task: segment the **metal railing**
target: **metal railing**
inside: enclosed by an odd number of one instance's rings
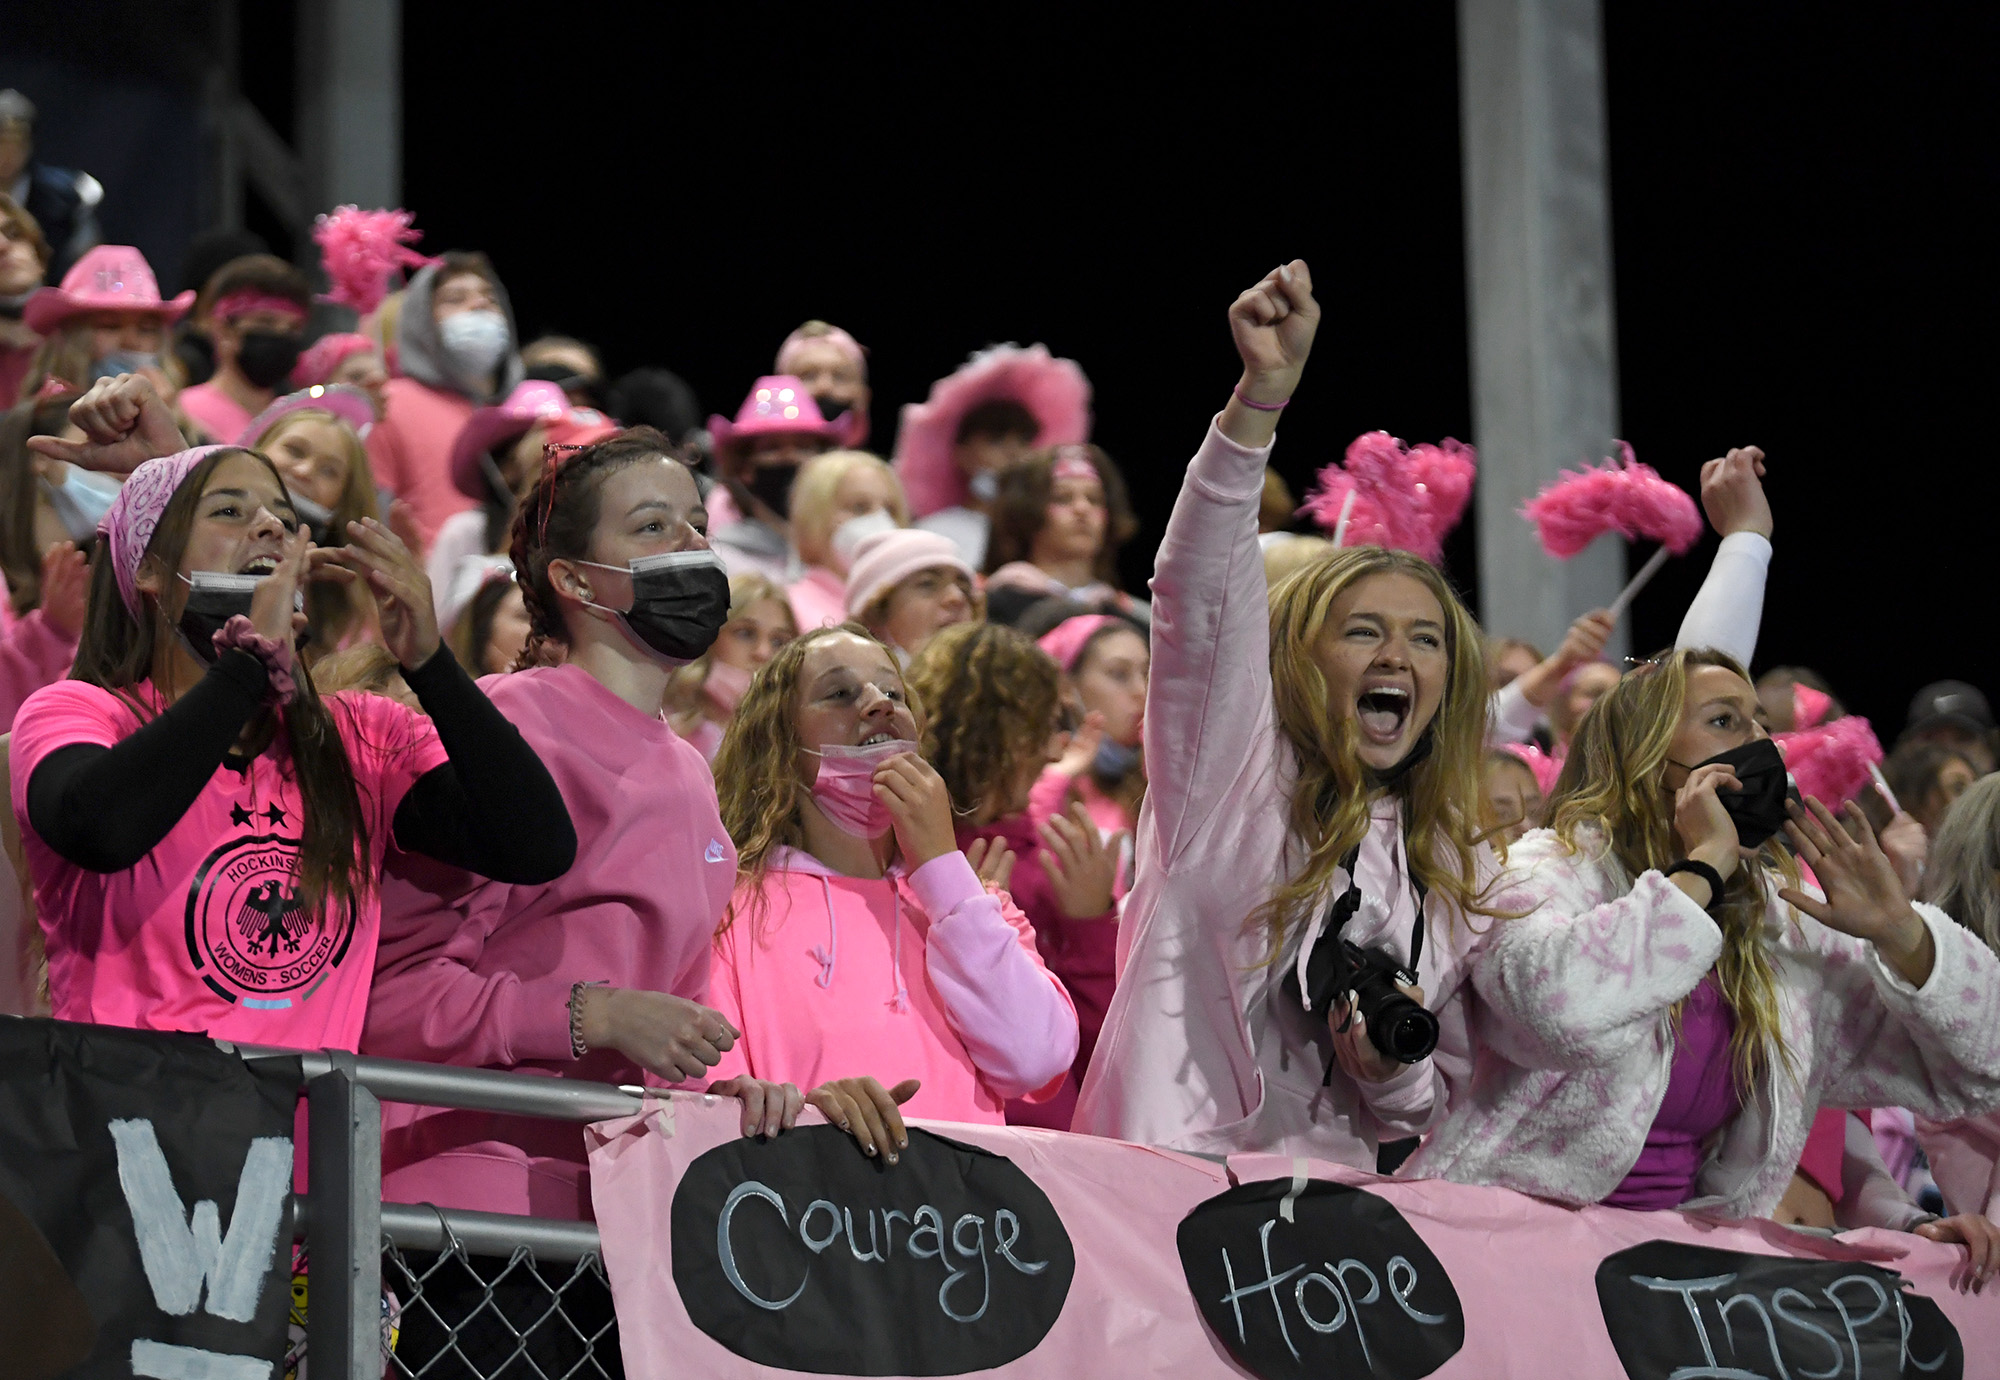
[[[475,1255],[507,1258],[503,1276],[535,1280],[551,1297],[552,1316],[560,1316],[562,1291],[591,1273],[601,1280],[600,1237],[594,1224],[382,1201],[381,1101],[475,1110],[582,1123],[635,1114],[641,1109],[640,1089],[562,1079],[358,1056],[339,1051],[304,1051],[223,1042],[243,1059],[299,1058],[308,1109],[307,1160],[310,1192],[294,1199],[292,1230],[306,1245],[309,1262],[309,1368],[312,1380],[378,1380],[383,1374],[383,1248],[419,1297],[448,1261]],[[594,1347],[616,1348],[615,1328],[608,1322],[593,1332],[566,1318],[589,1357]],[[547,1375],[519,1346],[502,1366],[507,1375]],[[568,1280],[551,1285],[541,1277],[540,1261],[573,1264]],[[401,1251],[440,1252],[440,1260],[425,1271],[408,1264]],[[454,1322],[439,1318],[453,1350],[458,1350]],[[464,1355],[458,1355],[456,1373],[480,1373]],[[485,1282],[488,1303],[498,1283]]]

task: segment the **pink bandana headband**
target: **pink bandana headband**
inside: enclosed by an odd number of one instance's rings
[[[1051,473],[1051,479],[1090,480],[1101,480],[1101,476],[1091,459],[1088,448],[1081,445],[1065,445],[1057,448]]]
[[[302,322],[307,316],[307,311],[292,299],[248,288],[230,293],[218,300],[211,310],[212,319],[226,322],[247,314],[261,311],[291,316]]]
[[[822,342],[831,345],[838,350],[865,375],[867,350],[850,334],[837,326],[828,326],[824,331],[809,333],[803,326],[787,336],[779,349],[774,367],[779,374],[790,373],[785,362],[793,350],[806,344]],[[807,325],[823,325],[815,322]]]
[[[134,469],[96,529],[107,545],[120,594],[129,612],[137,619],[143,616],[134,578],[166,507],[189,473],[210,454],[235,447],[205,445],[147,461]]]
[[[1075,616],[1065,620],[1037,641],[1037,645],[1053,659],[1067,675],[1073,673],[1077,662],[1090,639],[1106,627],[1120,624],[1125,621],[1109,615],[1088,614]]]

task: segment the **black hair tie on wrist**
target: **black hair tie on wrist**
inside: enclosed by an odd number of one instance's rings
[[[1714,867],[1702,861],[1691,859],[1684,859],[1674,863],[1662,870],[1662,875],[1670,878],[1676,873],[1687,872],[1698,876],[1710,886],[1711,899],[1704,909],[1712,912],[1722,899],[1725,881]]]

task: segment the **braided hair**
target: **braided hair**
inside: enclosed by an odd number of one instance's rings
[[[567,646],[569,636],[558,598],[547,572],[552,559],[585,560],[600,514],[599,493],[606,478],[627,466],[664,458],[682,460],[679,452],[662,433],[652,427],[635,427],[574,451],[550,446],[540,477],[515,514],[510,539],[510,552],[531,632],[512,670],[546,664],[545,650],[550,641]]]

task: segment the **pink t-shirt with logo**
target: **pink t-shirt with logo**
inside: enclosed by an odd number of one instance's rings
[[[358,1047],[379,937],[380,903],[375,887],[397,807],[412,782],[447,759],[429,721],[386,698],[360,693],[327,699],[352,764],[368,833],[367,893],[316,918],[299,907],[294,873],[302,818],[300,794],[283,734],[241,771],[224,764],[165,838],[134,867],[115,873],[90,872],[59,856],[38,837],[28,820],[27,789],[35,769],[50,752],[81,743],[113,746],[142,725],[131,704],[105,689],[70,679],[45,687],[29,698],[15,721],[10,755],[11,802],[20,826],[48,954],[51,1004],[57,1018],[143,1029],[204,1032],[219,1038],[308,1049]],[[152,702],[150,685],[137,692]]]

